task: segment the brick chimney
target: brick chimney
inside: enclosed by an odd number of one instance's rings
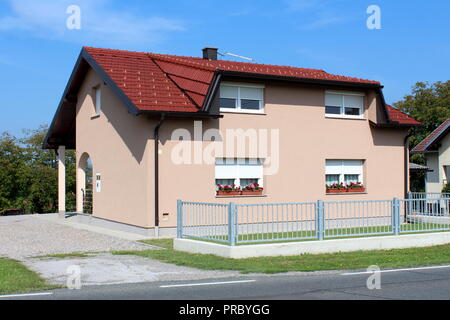
[[[203,53],[203,59],[212,60],[217,60],[218,50],[218,48],[212,47],[206,47],[202,49]]]

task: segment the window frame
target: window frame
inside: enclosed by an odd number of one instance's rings
[[[365,108],[365,94],[360,92],[350,92],[336,91],[326,90],[325,93],[324,106],[325,104],[325,117],[330,118],[353,119],[366,119],[364,118]],[[349,115],[345,114],[345,107],[346,109],[345,100],[345,96],[356,96],[361,98],[361,106],[359,107],[360,113],[359,115]],[[341,113],[339,114],[335,114],[327,113],[326,110],[327,104],[326,102],[327,98],[327,94],[340,95],[342,99],[342,106],[339,106],[341,109]],[[329,107],[338,107],[338,106],[334,106],[330,105]],[[346,108],[350,108],[352,107],[348,107]]]
[[[239,183],[243,179],[256,179],[260,187],[264,187],[264,158],[216,158],[215,165],[216,166],[215,171],[215,177],[214,181],[216,187],[216,181],[219,180],[227,180],[225,179],[233,180],[236,187],[240,186],[242,190],[243,186]],[[235,176],[222,177],[218,178],[217,175],[217,165],[224,165],[222,164],[233,166],[237,166]],[[247,165],[251,165],[260,166],[260,172],[259,176],[249,177],[247,173],[243,171],[241,167]],[[251,163],[250,160],[256,161],[255,163]],[[226,161],[234,161],[231,163]],[[244,161],[244,163],[241,162]]]
[[[219,90],[222,86],[235,87],[237,88],[236,107],[234,108],[226,108],[220,107],[220,99],[222,99],[221,92],[219,94],[219,106],[220,112],[229,113],[240,113],[259,114],[263,114],[265,107],[264,97],[265,91],[265,86],[260,84],[239,83],[231,82],[221,82]],[[248,88],[261,89],[261,99],[257,101],[259,101],[259,109],[246,109],[241,108],[241,88]]]
[[[345,176],[348,175],[357,175],[359,176],[358,180],[360,180],[358,182],[362,183],[363,186],[366,186],[365,181],[365,160],[363,159],[326,159],[325,164],[325,185],[327,180],[327,175],[339,175],[339,182],[337,183],[344,183],[345,185]],[[345,167],[344,162],[349,162],[352,161],[356,162],[357,161],[361,163],[360,166],[360,173],[356,172],[348,172],[343,168]],[[330,161],[341,162],[339,173],[334,172],[332,173],[327,173],[328,163]]]
[[[96,85],[98,86],[93,87],[93,93],[94,109],[95,113],[94,116],[96,117],[101,115],[102,107],[102,94],[101,85]]]

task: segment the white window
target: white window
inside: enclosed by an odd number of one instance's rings
[[[232,112],[255,113],[262,113],[264,108],[263,93],[264,95],[264,87],[260,85],[227,83],[223,83],[220,87],[220,111],[225,112]]]
[[[219,184],[222,185],[232,185],[239,186],[242,188],[253,183],[257,183],[263,188],[263,161],[260,159],[246,159],[240,158],[236,159],[232,158],[217,158],[215,168],[215,185]]]
[[[326,116],[334,117],[349,118],[362,118],[364,113],[363,100],[364,102],[364,95],[356,93],[344,93],[332,92],[330,91],[325,93],[325,112]]]
[[[342,183],[346,185],[352,183],[363,183],[363,160],[326,160],[326,185],[331,185],[337,183],[337,184]]]
[[[101,103],[102,105],[101,96],[101,90],[100,86],[98,86],[94,88],[94,99],[95,111],[95,115],[100,115],[101,109]]]

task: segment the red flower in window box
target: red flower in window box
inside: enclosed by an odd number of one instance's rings
[[[260,187],[258,183],[251,183],[243,188],[242,191],[242,195],[262,195],[263,189],[264,188]]]
[[[351,183],[347,185],[347,192],[356,192],[354,193],[361,192],[365,192],[365,187],[361,184],[363,183],[357,182],[355,183],[351,182]]]
[[[335,183],[331,185],[326,185],[326,193],[340,193],[347,192],[347,189],[343,183],[342,182],[340,183]]]
[[[241,192],[240,187],[236,187],[235,185],[225,185],[223,186],[219,184],[217,186],[218,188],[216,192],[216,195],[220,196],[224,196],[241,195]]]

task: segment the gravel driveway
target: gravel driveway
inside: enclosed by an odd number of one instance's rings
[[[223,271],[201,270],[188,267],[179,266],[137,256],[119,255],[112,255],[109,253],[103,253],[84,258],[67,258],[63,259],[47,258],[30,258],[23,261],[25,265],[39,274],[51,284],[66,285],[68,274],[67,270],[71,266],[78,266],[80,269],[82,286],[95,285],[129,283],[149,282],[158,281],[182,281],[219,278],[240,276],[240,273],[235,271]]]
[[[117,250],[136,250],[149,249],[149,246],[132,241],[85,230],[76,229],[71,227],[52,222],[38,215],[25,215],[21,216],[12,216],[0,217],[0,256],[4,256],[21,260],[25,258],[29,257],[53,254],[60,254],[78,252],[93,252]]]
[[[81,273],[82,285],[112,284],[172,280],[188,280],[227,277],[240,275],[238,272],[226,271],[208,271],[178,266],[136,256],[114,256],[107,252],[114,250],[147,250],[153,247],[141,243],[74,227],[56,222],[42,215],[16,216],[0,217],[0,256],[5,256],[19,260],[51,283],[65,285],[68,275],[68,266],[79,266]],[[63,257],[36,257],[54,254],[74,253],[75,252],[98,252],[85,258]]]

